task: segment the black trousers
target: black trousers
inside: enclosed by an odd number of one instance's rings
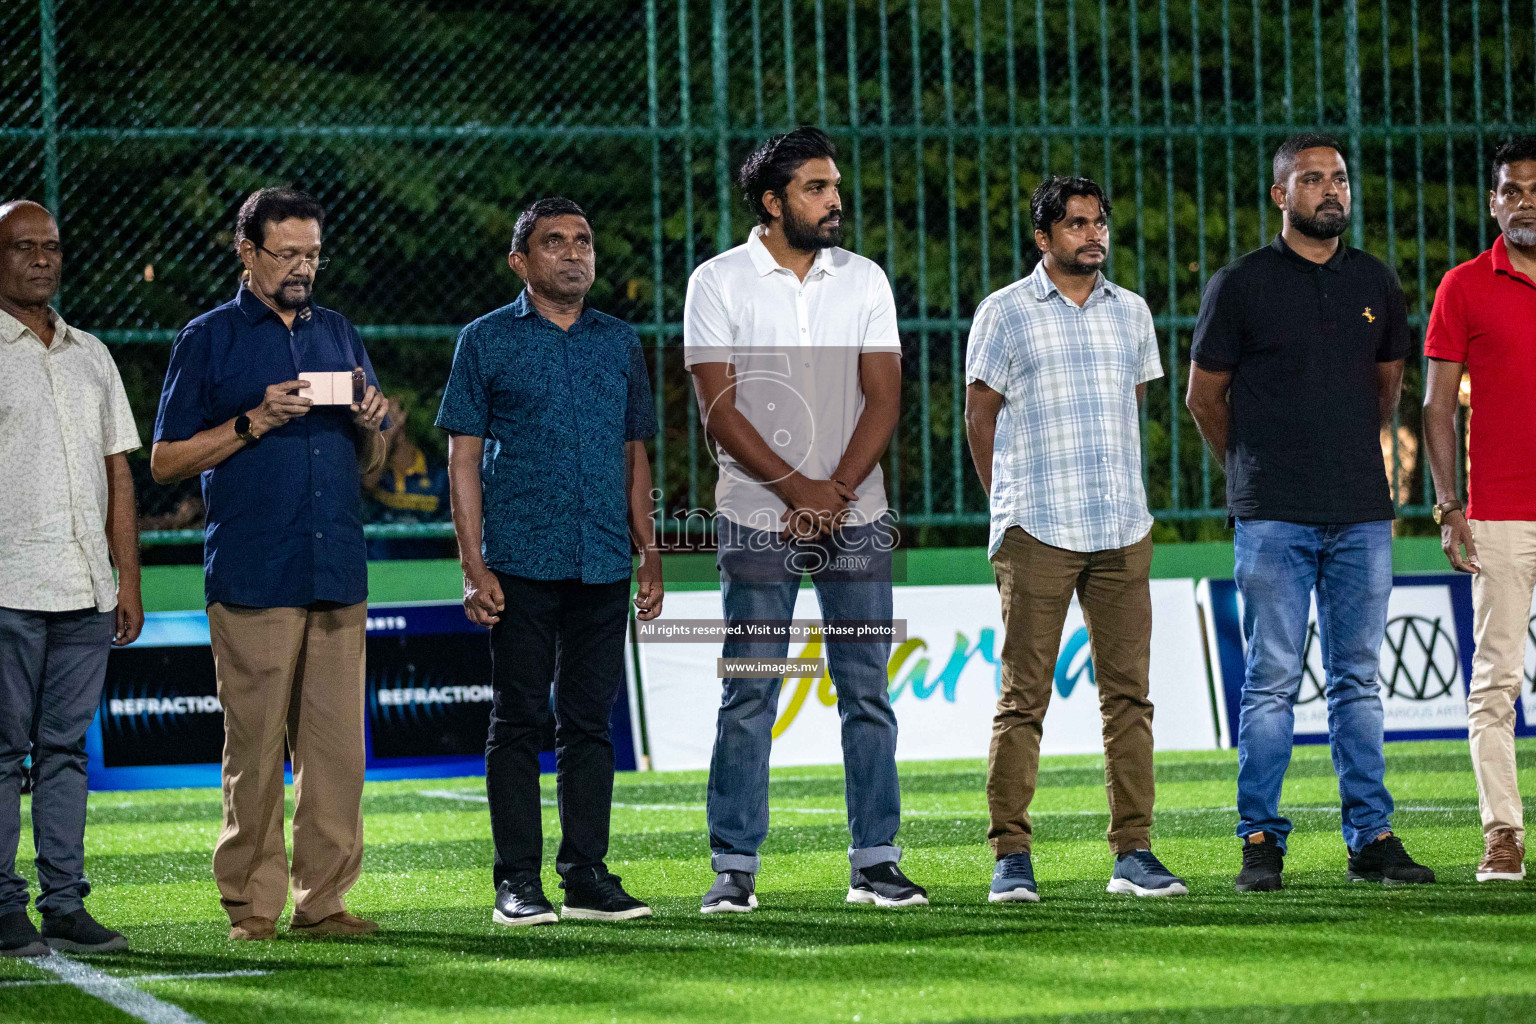
[[[486,754],[486,777],[495,852],[494,881],[520,883],[540,875],[542,843],[538,753],[553,691],[557,768],[557,801],[563,836],[555,861],[560,876],[585,868],[603,869],[609,842],[614,760],[609,724],[614,701],[625,679],[623,661],[630,583],[588,584],[578,580],[539,581],[497,573],[506,605],[490,636],[494,696]]]

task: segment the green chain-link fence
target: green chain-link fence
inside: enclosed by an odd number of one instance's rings
[[[1144,416],[1149,495],[1162,524],[1192,534],[1219,528],[1224,484],[1182,405],[1190,329],[1208,275],[1279,228],[1267,196],[1269,155],[1287,132],[1321,126],[1346,142],[1356,186],[1352,240],[1387,260],[1402,275],[1414,324],[1422,329],[1439,275],[1492,241],[1485,205],[1487,156],[1498,139],[1528,129],[1536,98],[1535,7],[1494,0],[1275,3],[1268,0],[527,0],[514,4],[345,0],[309,5],[276,0],[7,0],[0,28],[0,191],[42,199],[58,213],[70,260],[60,301],[66,318],[113,344],[147,436],[170,341],[184,322],[234,293],[236,264],[229,248],[235,207],[252,188],[287,181],[311,189],[329,205],[326,270],[316,296],[358,322],[386,386],[414,398],[412,425],[431,459],[443,449],[429,425],[459,325],[511,299],[518,287],[503,259],[517,210],[540,193],[569,194],[589,209],[599,241],[595,306],[631,320],[647,343],[662,430],[653,450],[667,518],[709,505],[714,473],[682,367],[680,325],[687,274],[701,260],[744,239],[751,220],[730,184],[734,168],[761,136],[801,122],[822,124],[840,141],[849,245],[884,265],[895,286],[906,350],[905,414],[890,456],[889,488],[906,525],[975,529],[987,519],[962,436],[963,354],[969,314],[987,293],[1027,272],[1034,260],[1026,197],[1043,173],[1074,171],[1097,177],[1115,197],[1113,278],[1148,297],[1164,342],[1166,381],[1153,387]],[[1400,506],[1422,516],[1430,493],[1417,438],[1422,368],[1414,357],[1397,431],[1382,435]],[[147,542],[186,539],[197,515],[195,496],[146,483]],[[446,532],[439,525],[370,527],[372,533]]]

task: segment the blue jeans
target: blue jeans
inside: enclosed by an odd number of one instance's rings
[[[883,523],[847,527],[816,543],[786,545],[777,535],[740,526],[720,517],[718,561],[726,622],[791,620],[803,573],[810,570],[824,621],[892,619],[890,528]],[[827,643],[824,648],[837,696],[845,770],[846,807],[852,842],[847,853],[855,869],[899,860],[901,852],[894,842],[900,822],[900,793],[895,761],[897,723],[887,694],[890,641]],[[768,833],[769,758],[783,677],[725,678],[708,784],[707,811],[713,871],[759,872],[758,850]],[[732,639],[723,644],[723,657],[783,658],[788,654],[789,638]],[[856,568],[840,567],[829,560],[839,554],[855,555]]]
[[[1235,538],[1235,579],[1242,597],[1246,658],[1239,730],[1238,837],[1263,830],[1284,849],[1292,824],[1278,812],[1283,779],[1291,757],[1295,704],[1302,684],[1311,594],[1316,591],[1331,753],[1340,788],[1343,839],[1355,851],[1391,828],[1392,798],[1384,784],[1383,709],[1379,693],[1378,672],[1392,582],[1390,521],[1337,525],[1317,525],[1261,520],[1238,520]]]

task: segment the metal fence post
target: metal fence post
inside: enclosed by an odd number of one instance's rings
[[[1359,33],[1358,0],[1346,0],[1344,5],[1345,21],[1345,52],[1346,122],[1349,135],[1350,161],[1354,173],[1360,174],[1363,157],[1362,136],[1361,86],[1359,64]],[[1360,202],[1354,200],[1351,204],[1351,243],[1355,248],[1363,247],[1364,241],[1363,207]]]
[[[57,41],[56,32],[55,0],[40,0],[40,46],[41,100],[44,141],[45,204],[58,222],[63,219],[60,207],[60,167],[58,131]],[[54,304],[62,311],[62,288]]]
[[[712,0],[711,40],[712,44],[713,100],[716,136],[715,170],[718,210],[718,220],[716,238],[716,252],[723,252],[731,247],[731,200],[729,138],[727,17],[725,0]]]

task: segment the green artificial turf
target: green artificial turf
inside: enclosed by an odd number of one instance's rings
[[[350,908],[382,923],[379,936],[361,939],[230,944],[208,863],[220,816],[217,790],[93,794],[87,843],[92,912],[131,937],[131,952],[88,958],[99,969],[124,977],[263,970],[260,975],[134,981],[141,988],[207,1022],[656,1022],[1113,1022],[1536,1022],[1536,882],[1477,884],[1472,875],[1482,847],[1466,743],[1419,743],[1389,747],[1389,781],[1400,808],[1394,821],[1412,853],[1438,871],[1439,885],[1391,888],[1345,882],[1334,775],[1324,747],[1298,748],[1284,795],[1295,824],[1283,893],[1240,895],[1233,893],[1235,756],[1229,752],[1160,754],[1156,849],[1192,885],[1189,897],[1153,900],[1104,893],[1109,870],[1101,761],[1091,757],[1045,759],[1038,796],[1035,859],[1042,903],[989,905],[982,762],[903,764],[905,869],[930,890],[933,907],[891,910],[845,905],[847,835],[839,768],[792,768],[774,773],[772,825],[755,914],[700,916],[697,901],[709,884],[701,773],[627,774],[618,779],[610,866],[657,911],[652,920],[512,930],[491,924],[490,837],[481,779],[373,783],[365,794],[367,853]],[[16,985],[54,977],[25,962],[0,961],[0,1020],[66,1024],[133,1019],[65,985]],[[547,860],[552,861],[558,826],[551,806],[545,814]],[[1536,744],[1523,740],[1520,757],[1529,784]],[[545,886],[558,898],[552,867]]]

